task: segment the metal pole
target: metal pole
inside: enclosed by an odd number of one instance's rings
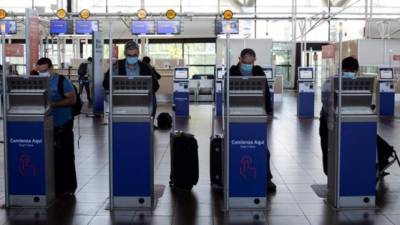
[[[328,42],[332,41],[331,40],[331,2],[332,1],[328,0]]]
[[[368,22],[368,1],[370,0],[365,0],[365,26],[367,26]],[[369,38],[369,33],[370,31],[369,30],[371,29],[366,29],[366,38]]]
[[[113,85],[112,82],[113,70],[112,65],[113,67],[112,60],[112,21],[109,21],[109,66],[109,116],[108,120],[109,142],[109,174],[110,180],[109,178],[110,200],[110,210],[113,210],[114,206],[113,189],[113,147],[113,143],[112,134],[113,136],[112,127],[113,123],[112,122],[112,114],[113,116],[112,107],[113,103],[112,98]]]
[[[29,33],[30,23],[31,9],[26,9],[25,14],[25,57],[26,63],[25,61],[26,67],[25,75],[28,76],[30,73],[31,62],[30,51],[30,42]]]
[[[341,137],[342,117],[342,69],[343,49],[343,32],[342,28],[343,24],[341,22],[339,25],[339,67],[338,71],[339,71],[338,77],[339,75],[338,81],[339,85],[338,94],[338,119],[337,142],[337,146],[338,158],[337,156],[338,164],[338,170],[336,175],[338,176],[340,175],[340,171],[341,151],[340,153],[341,147]],[[340,193],[340,182],[338,182],[339,179],[335,179],[338,181],[336,183],[337,193]],[[337,194],[336,199],[337,205],[339,205],[340,201],[339,203],[340,194]]]
[[[5,206],[7,209],[10,205],[9,197],[8,180],[8,150],[7,145],[8,147],[7,126],[7,120],[6,113],[7,109],[6,84],[6,69],[7,71],[6,62],[6,56],[5,29],[5,24],[2,24],[0,29],[2,30],[1,40],[2,46],[2,63],[3,67],[2,74],[2,89],[3,87],[2,94],[3,100],[2,105],[3,109],[2,113],[3,121],[3,129],[4,151],[4,169],[5,189]]]
[[[225,209],[229,211],[229,165],[229,150],[230,152],[229,144],[229,140],[230,134],[229,130],[230,116],[230,81],[230,74],[231,58],[230,39],[230,35],[228,32],[226,35],[226,76],[226,114],[227,112],[226,118],[225,129],[226,133],[225,142],[226,143],[225,150],[225,186],[224,184],[225,192],[224,190],[225,196]]]
[[[292,56],[291,62],[291,66],[292,78],[294,87],[295,87],[295,83],[296,65],[296,43],[297,37],[296,39],[297,25],[297,19],[296,21],[297,13],[296,11],[297,7],[297,0],[292,0],[292,53],[291,58]]]

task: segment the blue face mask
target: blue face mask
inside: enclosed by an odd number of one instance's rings
[[[253,65],[251,64],[241,64],[241,69],[242,71],[247,73],[251,73],[253,69]]]
[[[136,64],[138,61],[138,57],[127,57],[127,63],[131,65]]]
[[[356,73],[352,72],[343,72],[343,78],[348,78],[355,79],[356,77]]]

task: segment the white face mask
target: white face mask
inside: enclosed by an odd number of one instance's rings
[[[50,76],[50,72],[47,71],[45,72],[40,73],[39,71],[39,76],[44,76],[42,77],[49,76]]]

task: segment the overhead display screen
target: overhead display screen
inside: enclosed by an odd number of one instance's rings
[[[56,35],[61,34],[72,34],[73,32],[73,26],[72,21],[66,20],[51,20],[50,23],[50,34]]]
[[[217,20],[215,26],[215,32],[217,35],[220,34],[228,34],[226,33],[233,34],[239,34],[239,21],[237,20]]]
[[[155,34],[155,23],[154,21],[140,20],[133,20],[131,23],[131,33],[135,35],[148,35]]]
[[[157,34],[180,34],[181,27],[181,23],[180,21],[172,20],[165,20],[161,21],[157,21]]]
[[[98,31],[98,27],[99,22],[96,20],[77,20],[75,24],[75,33],[78,34],[91,34],[96,31]]]
[[[0,34],[4,34],[1,32],[3,32],[1,26],[5,26],[5,32],[3,33],[8,34],[16,34],[17,32],[17,25],[15,20],[0,20]]]

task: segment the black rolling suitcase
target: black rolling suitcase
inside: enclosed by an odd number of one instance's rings
[[[170,187],[173,188],[181,189],[190,191],[193,186],[197,184],[199,177],[198,145],[194,135],[187,133],[179,131],[175,131],[171,133],[170,141],[171,163],[170,183]]]
[[[223,139],[218,135],[214,136],[212,136],[210,142],[210,181],[213,188],[221,188],[223,187],[222,174],[222,159],[223,153],[222,155],[223,149]]]

